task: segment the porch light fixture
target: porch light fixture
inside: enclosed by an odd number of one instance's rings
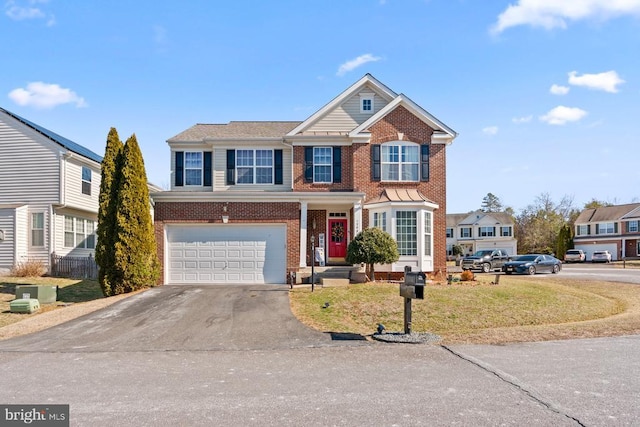
[[[229,219],[229,216],[227,215],[223,215],[222,218],[222,222],[225,224],[227,224]]]

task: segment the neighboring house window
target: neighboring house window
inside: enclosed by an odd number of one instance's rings
[[[464,227],[460,229],[460,237],[463,238],[471,238],[471,227]]]
[[[589,233],[588,229],[588,225],[579,225],[577,228],[577,235],[581,236],[582,235],[588,235]]]
[[[453,228],[446,228],[446,238],[453,238]]]
[[[273,150],[236,150],[236,170],[237,176],[236,183],[241,184],[273,184]]]
[[[36,247],[44,247],[44,212],[39,212],[37,213],[32,213],[31,218],[31,246]]]
[[[202,171],[203,169],[202,152],[184,152],[184,166],[185,186],[202,186]]]
[[[479,236],[482,237],[494,237],[495,235],[495,227],[479,227]]]
[[[94,249],[96,240],[95,231],[95,221],[69,216],[64,216],[64,246],[71,248],[81,248]]]
[[[398,251],[401,256],[413,256],[417,255],[417,216],[415,211],[398,211],[396,214],[396,239],[398,246]]]
[[[90,169],[86,167],[82,167],[82,194],[89,195],[91,195],[91,189],[92,173],[91,169]]]
[[[333,147],[314,147],[313,156],[313,181],[316,183],[332,183],[332,155]]]
[[[382,181],[419,181],[419,149],[418,145],[389,145],[381,145],[381,173]]]
[[[425,247],[424,256],[432,256],[432,216],[431,212],[425,212],[424,223],[424,249]]]
[[[373,224],[374,228],[378,228],[384,231],[386,231],[386,212],[375,212],[373,215]]]
[[[512,236],[512,227],[510,226],[502,226],[501,229],[501,236],[505,237],[509,237]]]
[[[638,232],[639,228],[638,224],[640,223],[637,221],[629,221],[627,224],[628,230],[626,231],[631,232]]]
[[[597,234],[614,234],[615,232],[615,223],[611,222],[609,223],[604,223],[597,225],[596,235]]]

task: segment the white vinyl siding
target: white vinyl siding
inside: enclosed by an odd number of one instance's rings
[[[59,166],[60,162],[55,144],[43,136],[28,128],[22,129],[13,126],[13,122],[5,121],[4,116],[0,115],[0,177],[0,194],[2,194],[3,203],[59,203],[59,183],[60,179]]]
[[[66,206],[72,208],[89,211],[97,214],[99,202],[100,182],[101,178],[99,166],[83,164],[74,159],[68,159],[63,166],[65,178],[64,181],[66,186],[63,192]],[[91,171],[91,195],[83,194],[82,189],[83,183],[82,174],[83,168],[89,168]]]
[[[4,233],[4,239],[0,243],[0,270],[8,270],[14,265],[14,250],[15,242],[14,227],[16,220],[16,208],[0,208],[0,228]]]
[[[307,132],[325,132],[350,131],[358,126],[371,117],[372,112],[361,113],[361,98],[359,94],[354,95],[317,122],[308,129]],[[376,94],[373,99],[373,114],[377,113],[378,111],[386,106],[388,102]]]
[[[220,147],[216,147],[213,152],[213,191],[250,191],[254,190],[265,191],[284,191],[292,189],[292,172],[291,168],[292,158],[292,151],[281,145],[259,147],[260,150],[268,150],[283,149],[283,184],[279,185],[271,184],[256,184],[226,185],[226,178],[227,167],[226,160],[226,153],[227,149],[240,149],[237,147],[230,146]],[[211,191],[209,188],[203,191]]]

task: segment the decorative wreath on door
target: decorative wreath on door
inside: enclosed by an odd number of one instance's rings
[[[332,226],[332,237],[333,241],[342,241],[344,237],[344,227],[342,223],[334,223]]]

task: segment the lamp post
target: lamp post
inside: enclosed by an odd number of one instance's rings
[[[311,264],[312,262],[311,270],[311,287],[312,293],[314,290],[315,274],[314,270],[315,262],[315,237],[312,233],[312,235],[310,238],[312,252],[311,255]]]

